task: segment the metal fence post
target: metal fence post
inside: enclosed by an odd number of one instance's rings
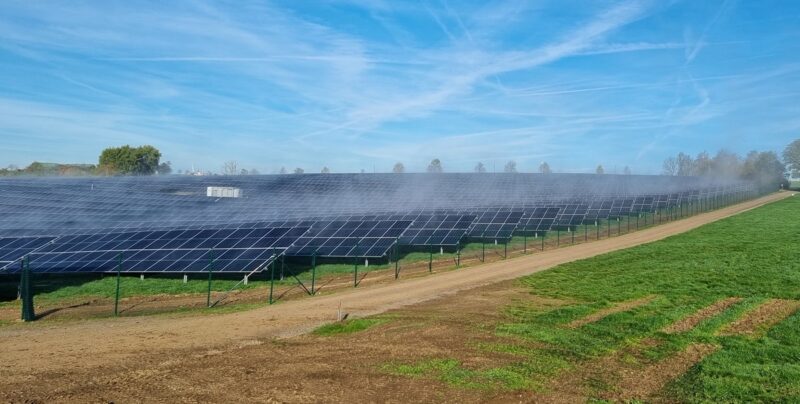
[[[210,259],[208,267],[208,276],[207,299],[207,307],[211,308],[211,300],[212,278],[212,274],[214,261],[214,257],[213,250],[211,250],[210,255]]]
[[[32,285],[29,261],[29,257],[26,256],[21,262],[22,269],[20,281],[20,294],[22,306],[21,309],[21,319],[26,322],[35,321],[35,312],[33,298],[33,289]]]
[[[120,292],[121,269],[122,265],[122,253],[119,253],[118,257],[118,261],[116,279],[115,305],[114,306],[114,316],[118,316],[119,312],[118,312]]]

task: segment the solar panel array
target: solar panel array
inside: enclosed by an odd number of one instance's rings
[[[191,177],[187,176],[90,178],[0,178],[0,271],[13,272],[19,269],[18,260],[27,255],[32,269],[45,272],[111,272],[119,268],[127,272],[201,272],[210,269],[225,272],[250,272],[259,270],[280,255],[306,257],[386,257],[396,244],[421,248],[456,246],[468,239],[505,240],[522,232],[543,233],[625,216],[731,196],[746,197],[755,195],[755,187],[749,182],[682,177],[557,174],[315,174],[305,175]],[[239,187],[242,198],[207,197],[207,187]]]

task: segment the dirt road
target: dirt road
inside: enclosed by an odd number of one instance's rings
[[[352,317],[366,316],[425,301],[460,291],[519,277],[547,269],[560,264],[662,239],[788,196],[792,193],[784,192],[770,195],[748,202],[609,239],[542,252],[484,265],[386,284],[356,289],[287,302],[250,311],[206,316],[163,316],[93,320],[59,324],[19,324],[0,329],[1,350],[0,355],[0,378],[10,385],[35,381],[37,374],[47,372],[51,374],[79,369],[97,368],[102,369],[104,365],[124,363],[127,358],[158,355],[165,351],[194,349],[207,351],[215,348],[246,345],[257,339],[292,336],[304,333],[324,323],[335,320],[339,306]]]

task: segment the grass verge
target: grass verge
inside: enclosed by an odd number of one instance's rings
[[[386,370],[396,374],[436,378],[454,385],[483,388],[494,385],[509,389],[534,389],[538,386],[553,386],[558,378],[574,379],[589,398],[603,399],[620,395],[614,373],[625,371],[611,368],[599,376],[583,374],[589,365],[619,354],[618,365],[634,371],[668,358],[694,343],[706,343],[721,347],[676,380],[654,383],[658,390],[649,393],[691,402],[800,401],[800,313],[795,313],[758,338],[718,335],[720,329],[769,299],[800,299],[800,262],[797,258],[800,244],[800,198],[790,198],[660,241],[567,264],[519,280],[533,295],[573,302],[556,308],[521,302],[505,309],[505,321],[495,327],[495,335],[511,342],[500,345],[485,344],[480,348],[487,351],[501,349],[518,356],[518,362],[493,368],[467,369],[460,362],[444,358],[432,358],[409,364],[389,364]],[[686,333],[666,334],[661,329],[729,296],[743,299],[717,315],[704,320]],[[572,329],[567,324],[623,302],[656,295],[648,304],[617,313]],[[500,383],[486,376],[502,375]]]

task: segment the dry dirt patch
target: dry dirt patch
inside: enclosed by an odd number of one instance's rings
[[[567,328],[578,328],[584,325],[598,321],[613,314],[631,310],[645,305],[653,301],[658,296],[652,295],[641,298],[618,303],[611,307],[603,309],[584,317],[573,321],[567,324]]]
[[[721,313],[731,306],[741,301],[743,299],[736,297],[730,297],[718,301],[706,307],[699,310],[691,315],[672,324],[664,328],[662,331],[669,334],[686,332],[691,330],[704,320],[711,318]]]
[[[800,308],[800,301],[784,299],[770,299],[756,308],[744,314],[743,316],[720,331],[720,335],[742,335],[754,338],[761,335],[767,331],[773,326],[791,315]]]
[[[719,348],[713,344],[691,344],[682,351],[661,361],[650,364],[641,369],[629,370],[621,373],[621,377],[614,394],[604,398],[628,400],[632,399],[648,399],[661,391],[666,384],[684,374],[693,366],[698,363],[704,358]]]

